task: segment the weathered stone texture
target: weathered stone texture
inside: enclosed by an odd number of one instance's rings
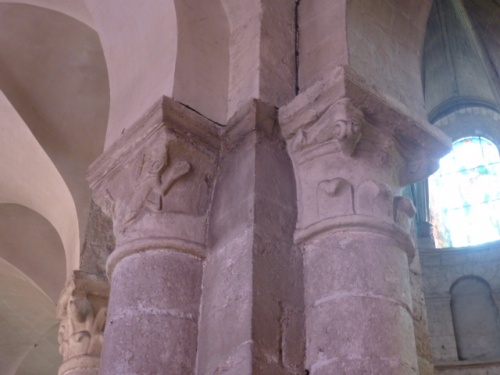
[[[170,374],[183,375],[193,373],[196,354],[197,325],[201,290],[202,265],[201,260],[193,256],[166,249],[158,249],[126,257],[115,267],[112,278],[112,286],[105,339],[114,345],[105,345],[103,349],[100,374],[121,374],[126,375],[168,372]]]
[[[211,250],[207,258],[204,271],[197,374],[302,374],[304,354],[301,255],[293,243],[293,232],[296,214],[295,203],[295,192],[291,165],[277,127],[275,108],[255,100],[234,117],[224,139],[225,149],[217,182],[210,221],[210,234]]]
[[[338,373],[355,374],[356,367],[365,363],[361,368],[379,374],[384,369],[384,374],[416,374],[415,343],[405,342],[407,337],[413,337],[413,325],[411,313],[411,298],[407,265],[406,254],[390,243],[382,236],[358,233],[356,238],[346,233],[326,236],[305,245],[304,256],[308,359],[306,364],[313,374],[322,373],[321,367],[327,366],[329,374],[340,370],[345,371]],[[380,363],[372,362],[373,358],[380,358]]]
[[[432,351],[436,367],[436,373],[455,374],[472,374],[495,373],[497,364],[479,363],[469,367],[467,362],[460,364],[458,360],[457,344],[453,322],[451,306],[451,296],[450,292],[453,284],[458,280],[466,276],[479,277],[486,281],[491,286],[493,299],[498,307],[499,305],[500,275],[498,245],[487,244],[468,249],[421,250],[422,278],[426,302]],[[449,364],[449,368],[444,365]]]
[[[116,247],[105,264],[112,286],[107,327],[100,369],[101,374],[122,375],[155,373],[193,374],[196,366],[198,324],[206,233],[206,223],[212,192],[220,144],[218,134],[214,124],[169,98],[162,99],[115,144],[93,164],[89,176],[95,200],[107,215],[112,216]]]
[[[372,95],[362,80],[348,69],[339,66],[331,75],[306,90],[285,108],[280,109],[280,122],[295,169],[299,214],[294,238],[304,251],[304,282],[306,325],[306,368],[313,374],[415,374],[419,373],[415,342],[409,268],[415,249],[409,232],[411,219],[415,214],[415,208],[409,199],[400,195],[402,187],[435,168],[431,156],[409,152],[425,145],[431,153],[440,154],[446,147],[442,137],[424,124],[417,124],[408,116],[398,111],[399,107]],[[393,121],[399,126],[412,128],[412,134],[402,138]]]
[[[434,374],[432,362],[432,353],[429,335],[429,331],[426,307],[422,283],[422,274],[420,262],[420,252],[417,250],[414,258],[410,264],[410,280],[412,295],[412,305],[413,321],[415,333],[415,340],[418,357],[419,371],[419,375],[430,375]]]
[[[71,279],[60,300],[62,375],[96,375],[100,366],[101,375],[423,375],[444,374],[500,374],[500,330],[481,334],[455,323],[475,316],[480,332],[500,324],[500,245],[453,251],[423,250],[420,260],[411,231],[418,206],[420,245],[432,247],[427,179],[451,145],[445,133],[453,139],[476,135],[500,144],[500,0],[17,0],[0,0],[0,204],[0,226],[8,236],[0,245],[0,375],[26,374],[52,349],[51,367],[58,359],[55,341],[43,348],[54,336],[53,301],[66,276]],[[107,300],[87,286],[76,289],[77,269],[112,285],[108,316]],[[453,299],[474,293],[453,294],[452,289],[466,277],[483,278],[489,285],[478,298]],[[34,216],[4,204],[29,206]],[[418,187],[405,196],[405,187],[418,181]],[[463,356],[464,341],[470,350]]]
[[[80,269],[83,271],[96,274],[104,277],[106,273],[106,262],[110,254],[114,250],[115,244],[115,240],[113,232],[113,226],[111,218],[107,217],[97,205],[92,200],[85,238],[80,257]]]

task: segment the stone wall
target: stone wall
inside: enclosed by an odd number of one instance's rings
[[[432,362],[432,352],[430,343],[427,314],[422,283],[422,273],[420,261],[420,255],[418,251],[410,264],[410,280],[412,295],[412,304],[413,322],[415,334],[415,340],[418,358],[419,375],[433,375],[434,373]]]
[[[488,283],[492,291],[492,297],[498,307],[500,303],[500,243],[494,243],[462,249],[422,249],[420,253],[422,269],[422,279],[427,309],[431,347],[437,374],[453,375],[458,374],[498,374],[500,370],[500,364],[495,361],[459,361],[451,308],[451,297],[450,290],[456,281],[465,277],[479,277]]]

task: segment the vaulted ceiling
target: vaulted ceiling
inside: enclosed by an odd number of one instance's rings
[[[0,326],[0,374],[55,374],[61,361],[57,341],[58,323],[55,313],[55,306],[68,274],[79,265],[79,253],[91,203],[91,195],[85,177],[88,166],[103,150],[109,107],[109,85],[106,65],[98,34],[88,25],[92,22],[84,1],[63,2],[51,0],[40,1],[0,2],[0,126],[2,133],[0,140],[0,255]]]

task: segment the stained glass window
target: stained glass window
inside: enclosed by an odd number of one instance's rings
[[[434,226],[434,235],[437,247],[459,247],[476,245],[500,239],[500,159],[497,147],[488,139],[481,137],[467,137],[454,142],[452,152],[440,160],[440,169],[429,178],[429,188],[431,219]]]

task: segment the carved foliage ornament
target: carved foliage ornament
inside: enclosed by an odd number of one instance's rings
[[[356,146],[361,138],[363,118],[361,111],[354,107],[348,98],[342,98],[323,112],[318,119],[314,119],[311,125],[306,126],[298,131],[292,142],[292,151],[305,151],[323,145],[333,145],[334,151],[341,151],[345,156],[350,156],[354,153]]]
[[[104,328],[106,320],[106,315],[107,309],[103,306],[95,308],[84,293],[78,293],[69,298],[66,308],[66,315],[63,319],[60,326],[58,338],[60,346],[60,353],[65,361],[72,358],[83,355],[100,357],[102,345]]]
[[[58,335],[60,353],[64,361],[59,370],[59,374],[73,373],[75,369],[80,368],[96,369],[99,365],[99,360],[101,352],[109,297],[109,284],[107,280],[100,276],[80,271],[74,271],[61,296],[57,308],[57,315],[61,322]]]
[[[333,178],[335,179],[321,181],[318,185],[316,196],[318,220],[322,220],[339,216],[356,215],[374,216],[386,220],[392,220],[405,230],[409,230],[411,219],[415,216],[416,210],[412,202],[408,197],[398,196],[394,197],[390,189],[386,184],[378,183],[372,180],[364,181],[355,188],[347,181],[342,178]]]

